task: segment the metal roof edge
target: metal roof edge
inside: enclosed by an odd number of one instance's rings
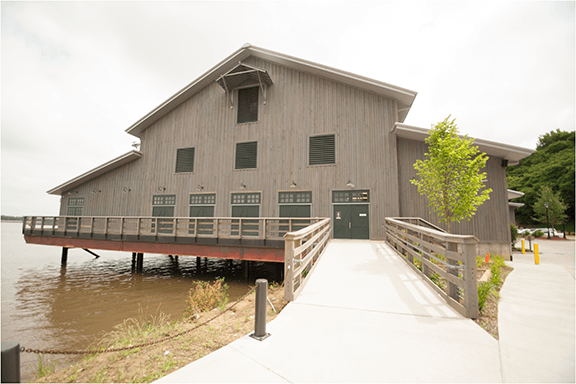
[[[474,139],[474,145],[478,146],[479,150],[489,155],[501,157],[512,162],[507,165],[516,165],[518,161],[531,155],[535,150],[487,140],[468,136],[468,138]],[[392,130],[398,137],[401,137],[415,140],[424,141],[429,135],[429,130],[424,128],[412,126],[397,122]],[[465,135],[459,135],[462,139]]]
[[[374,92],[395,98],[399,101],[401,106],[406,112],[402,112],[402,120],[404,119],[416,96],[417,92],[366,77],[302,59],[254,46],[247,43],[214,66],[195,80],[180,90],[124,131],[137,137],[143,130],[163,116],[180,104],[180,100],[191,96],[196,92],[218,77],[217,71],[227,66],[232,65],[252,55],[259,58],[298,69]]]
[[[524,192],[508,189],[507,190],[507,195],[509,200],[512,199],[519,198],[525,195],[525,193]]]
[[[140,132],[149,126],[141,127],[142,124],[148,121],[155,115],[163,109],[176,101],[180,98],[194,92],[199,86],[204,87],[204,83],[210,81],[210,75],[214,75],[214,73],[224,65],[234,61],[241,57],[240,60],[243,58],[240,54],[250,48],[250,44],[244,44],[241,48],[234,52],[204,73],[199,77],[181,89],[135,123],[124,131],[137,137]],[[167,112],[157,117],[159,118],[170,111],[165,111]],[[152,123],[156,121],[156,118]]]
[[[46,192],[49,194],[59,195],[71,189],[105,173],[138,159],[143,155],[140,151],[132,150],[109,161],[78,176]]]

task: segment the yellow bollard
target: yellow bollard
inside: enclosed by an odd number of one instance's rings
[[[522,254],[525,254],[525,240],[523,239],[521,239],[522,250]]]
[[[538,265],[539,265],[539,247],[537,243],[534,243],[534,250],[535,264]]]

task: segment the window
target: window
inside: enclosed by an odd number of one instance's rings
[[[191,194],[190,197],[190,205],[214,205],[215,203],[215,199],[216,195],[214,194]]]
[[[255,122],[258,120],[258,99],[259,87],[251,87],[251,88],[238,89],[238,109],[237,124]]]
[[[261,193],[232,193],[231,198],[231,203],[234,204],[260,204],[261,197]]]
[[[175,172],[177,173],[194,172],[194,162],[195,148],[181,148],[177,149],[176,168]]]
[[[84,197],[76,197],[68,199],[67,216],[82,216],[83,214]]]
[[[252,142],[237,143],[236,148],[235,169],[249,169],[257,167],[257,142]]]
[[[330,135],[312,136],[309,139],[309,165],[314,165],[335,164],[335,134]]]
[[[153,202],[152,217],[174,217],[174,210],[176,195],[153,195]]]
[[[279,203],[282,204],[307,203],[311,203],[312,192],[279,192]]]
[[[354,191],[334,191],[333,196],[332,203],[358,203],[369,202],[369,190],[356,190]]]

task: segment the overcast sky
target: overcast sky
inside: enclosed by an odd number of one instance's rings
[[[1,69],[1,145],[2,215],[57,215],[60,197],[48,195],[46,191],[128,151],[136,138],[124,132],[126,128],[246,43],[358,74],[419,92],[404,123],[426,128],[450,115],[457,118],[461,134],[534,149],[539,135],[558,128],[569,131],[575,130],[575,25],[574,2],[412,2],[351,2],[236,2],[2,2]]]

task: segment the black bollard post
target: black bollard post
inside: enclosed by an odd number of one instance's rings
[[[1,342],[1,346],[2,350],[1,355],[1,383],[20,383],[20,347],[19,343],[13,342]]]
[[[267,297],[268,281],[265,279],[257,279],[256,282],[256,294],[255,317],[255,329],[254,333],[250,335],[253,338],[262,341],[271,335],[266,332],[266,323],[267,301]]]

